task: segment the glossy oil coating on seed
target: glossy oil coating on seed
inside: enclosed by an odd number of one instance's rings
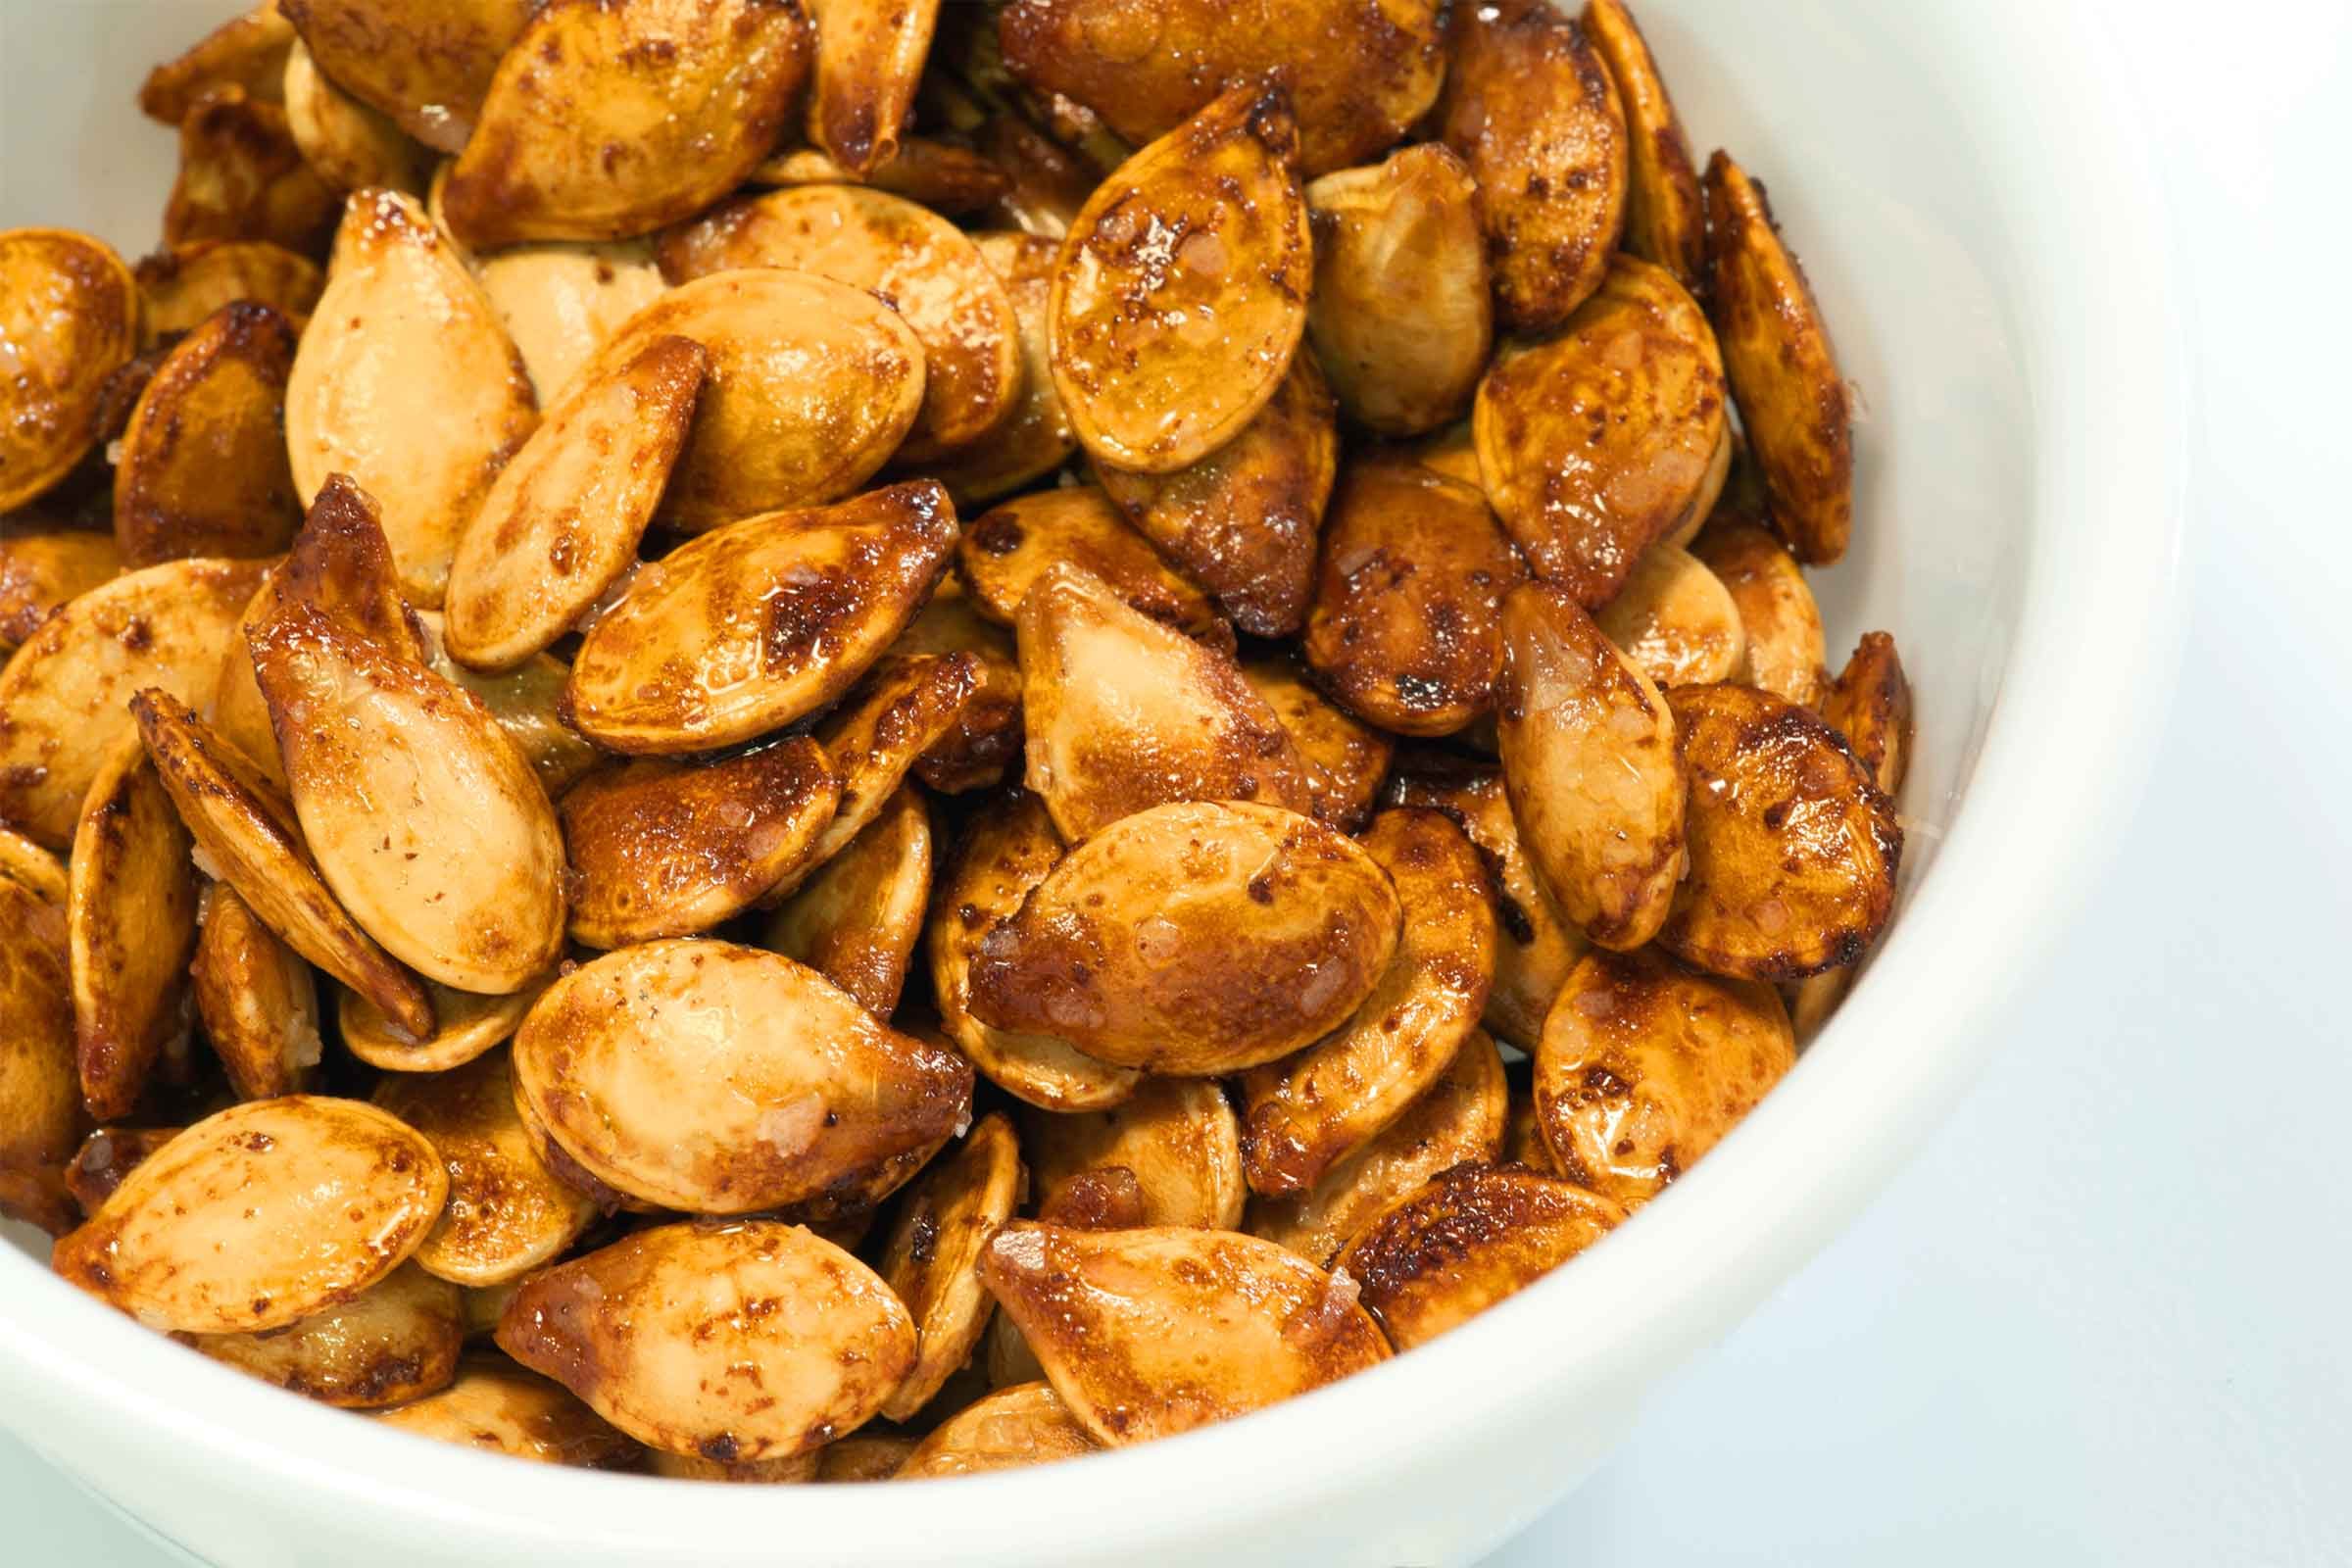
[[[519,356],[463,263],[414,199],[379,188],[350,198],[313,327],[303,334],[286,391],[286,436],[297,491],[307,507],[333,473],[347,473],[379,504],[406,594],[427,609],[440,606],[456,542],[477,511],[499,471],[538,422],[535,396]]]
[[[1706,229],[1700,183],[1680,120],[1640,27],[1622,0],[1589,0],[1581,17],[1584,31],[1607,68],[1628,123],[1629,166],[1623,239],[1624,249],[1674,273],[1688,287],[1697,288],[1702,274]]]
[[[1021,1161],[1011,1123],[1000,1112],[981,1119],[957,1151],[943,1156],[907,1191],[880,1254],[877,1272],[911,1314],[918,1337],[918,1354],[912,1369],[880,1407],[882,1417],[904,1421],[919,1412],[974,1351],[994,1307],[974,1269],[981,1251],[1000,1226],[1010,1218],[1024,1183]]]
[[[1311,1189],[1275,1198],[1252,1197],[1247,1226],[1250,1233],[1277,1242],[1323,1267],[1389,1204],[1459,1163],[1496,1159],[1503,1150],[1508,1100],[1503,1065],[1492,1036],[1474,1030],[1441,1077],[1382,1132],[1331,1167]]]
[[[1231,655],[1194,641],[1132,609],[1112,586],[1081,568],[1058,564],[1025,594],[1018,622],[1028,786],[1045,800],[1064,837],[1074,841],[1144,808],[1179,800],[1242,800],[1302,812],[1313,810],[1312,771],[1280,720],[1245,680]]]
[[[363,929],[416,971],[449,985],[491,994],[515,991],[554,962],[564,925],[564,848],[554,809],[523,756],[476,700],[450,682],[351,633],[308,605],[289,605],[253,634],[250,644],[303,831],[324,880]]]
[[[387,187],[415,195],[423,192],[431,176],[432,152],[403,132],[389,117],[358,99],[322,74],[307,48],[297,39],[287,57],[282,81],[287,129],[307,165],[333,190],[344,193],[371,187]]]
[[[707,930],[739,913],[808,860],[841,797],[834,767],[817,742],[803,735],[715,762],[643,758],[586,777],[564,797],[559,812],[567,861],[564,876],[571,940],[601,950]]]
[[[1472,420],[1484,488],[1535,575],[1568,588],[1590,610],[1614,598],[1647,545],[1676,531],[1702,503],[1727,428],[1722,366],[1713,335],[1695,301],[1666,270],[1621,255],[1611,263],[1602,283],[1551,338],[1503,349],[1481,384]]]
[[[120,442],[114,496],[115,533],[124,563],[135,567],[183,557],[256,558],[283,551],[301,522],[282,428],[282,411],[297,334],[287,321],[267,306],[241,301],[222,308],[172,348],[141,394]]]
[[[1317,529],[1332,492],[1340,447],[1331,394],[1311,351],[1302,346],[1271,399],[1232,439],[1179,471],[1165,474],[1131,472],[1098,460],[1094,474],[1111,500],[1170,562],[1212,592],[1238,626],[1255,636],[1288,636],[1298,630],[1312,590]]]
[[[394,119],[407,133],[443,153],[457,154],[464,145],[502,56],[516,40],[535,7],[532,0],[280,0],[280,9],[297,29],[322,72],[362,100]]]
[[[1657,685],[1711,684],[1734,678],[1745,658],[1746,636],[1740,612],[1728,587],[1707,565],[1669,540],[1661,540],[1642,553],[1620,594],[1593,615],[1600,629],[1634,666]]]
[[[970,973],[972,1011],[1002,1029],[1051,1031],[1102,1060],[1164,1072],[1218,1075],[1274,1059],[1328,1033],[1350,1014],[1384,974],[1396,950],[1400,922],[1396,893],[1377,861],[1353,842],[1294,811],[1253,804],[1177,803],[1124,817],[1081,843],[1031,892],[1018,912],[982,938]]]
[[[1000,15],[1000,42],[1004,64],[1016,77],[1041,92],[1061,94],[1094,111],[1124,138],[1140,143],[1168,131],[1201,109],[1221,84],[1282,70],[1297,105],[1300,163],[1309,174],[1342,168],[1377,155],[1396,142],[1435,100],[1444,67],[1444,6],[1429,0],[1308,0],[1244,16],[1210,0],[1163,0],[1142,5],[1113,0],[1013,0]]]
[[[337,1001],[340,1037],[352,1054],[368,1064],[394,1073],[442,1073],[464,1066],[512,1037],[555,973],[551,970],[511,994],[494,996],[459,991],[434,983],[424,983],[430,1010],[427,1027],[415,1033],[386,1014],[376,1002],[356,991],[344,990]]]
[[[189,858],[191,841],[135,731],[119,741],[93,781],[76,829],[71,859],[68,918],[79,1073],[85,1106],[99,1120],[119,1119],[131,1111],[158,1057],[174,1038],[184,1045],[188,1026],[186,970],[197,942],[198,880]]]
[[[260,100],[232,83],[208,88],[179,124],[179,168],[164,213],[164,243],[177,245],[213,239],[264,239],[299,252],[314,252],[333,227],[337,193],[310,168],[293,138],[282,107]]]
[[[1437,809],[1398,808],[1377,816],[1361,840],[1396,887],[1403,917],[1399,947],[1379,983],[1344,1027],[1290,1058],[1251,1070],[1240,1082],[1245,1109],[1245,1149],[1250,1185],[1259,1193],[1282,1194],[1311,1188],[1337,1160],[1359,1149],[1406,1111],[1445,1073],[1475,1031],[1488,999],[1494,967],[1496,927],[1486,868],[1467,837]]]
[[[237,618],[267,567],[259,563],[189,559],[128,572],[78,596],[47,618],[0,669],[0,819],[54,849],[70,844],[80,807],[105,756],[133,726],[125,703],[143,688],[159,688],[174,696],[199,696],[219,669]]]
[[[1478,490],[1408,462],[1377,459],[1352,463],[1334,500],[1302,647],[1325,690],[1364,718],[1397,733],[1431,736],[1454,733],[1493,708],[1494,682],[1502,662],[1501,604],[1526,571]]]
[[[907,1455],[892,1479],[905,1480],[971,1475],[1054,1462],[1097,1451],[1101,1446],[1047,1382],[1035,1381],[1001,1389],[957,1412],[936,1428]]]
[[[1405,147],[1379,165],[1328,173],[1307,185],[1316,268],[1306,332],[1345,411],[1357,422],[1384,436],[1410,436],[1433,430],[1466,413],[1493,343],[1494,311],[1484,236],[1478,220],[1476,182],[1458,156],[1440,142]]]
[[[339,1408],[376,1409],[433,1394],[453,1382],[465,1338],[458,1289],[409,1263],[350,1300],[270,1334],[199,1334],[189,1341],[198,1352],[277,1387]]]
[[[1122,1104],[1082,1114],[1022,1111],[1023,1149],[1031,1167],[1037,1209],[1059,1224],[1077,1224],[1080,1212],[1109,1225],[1113,1208],[1125,1209],[1124,1193],[1133,1190],[1134,1211],[1114,1216],[1123,1225],[1184,1226],[1227,1230],[1239,1227],[1247,1196],[1238,1120],[1222,1087],[1210,1080],[1146,1076]]]
[[[1161,1228],[1093,1232],[1016,1221],[1000,1232],[979,1264],[983,1281],[1020,1327],[1070,1411],[1101,1441],[1114,1446],[1167,1437],[1249,1412],[1365,1369],[1389,1357],[1389,1346],[1357,1300],[1354,1281],[1326,1272],[1275,1244],[1227,1232]]]
[[[374,1416],[385,1425],[437,1441],[536,1462],[604,1470],[635,1470],[644,1463],[645,1450],[637,1442],[614,1429],[560,1384],[516,1366],[502,1355],[484,1353],[462,1361],[453,1384],[440,1392]]]
[[[1805,273],[1779,234],[1764,188],[1719,149],[1705,172],[1710,222],[1707,262],[1711,316],[1722,340],[1724,362],[1746,436],[1773,503],[1774,518],[1799,560],[1826,565],[1841,558],[1850,535],[1853,471],[1850,396]]]
[[[1536,870],[1561,910],[1592,942],[1625,951],[1646,944],[1665,920],[1684,869],[1686,800],[1680,737],[1665,698],[1647,676],[1616,650],[1569,593],[1547,584],[1526,584],[1512,593],[1503,610],[1505,660],[1497,685],[1498,732],[1504,784],[1520,835]]]
[[[1200,587],[1170,566],[1096,486],[1072,486],[1035,492],[998,506],[969,522],[957,546],[956,570],[975,612],[1001,624],[1013,625],[1030,587],[1061,563],[1083,569],[1111,587],[1131,609],[1199,640],[1231,644],[1231,630]]]
[[[92,419],[106,379],[136,351],[140,291],[118,255],[99,239],[66,230],[29,228],[0,232],[0,340],[10,344],[12,372],[0,396],[0,513],[13,509],[48,490],[74,468],[93,444]]]
[[[780,136],[809,65],[810,29],[799,6],[787,0],[636,0],[616,6],[590,0],[551,0],[536,10],[489,82],[473,131],[451,171],[445,200],[451,230],[467,246],[487,249],[523,240],[601,240],[638,235],[696,212],[737,186]]]
[[[1786,1009],[1771,986],[1695,974],[1652,951],[1635,954],[1592,953],[1578,965],[1550,1011],[1536,1054],[1535,1097],[1539,1124],[1558,1172],[1586,1189],[1627,1202],[1651,1197],[1690,1167],[1755,1105],[1793,1063],[1793,1039]]]
[[[152,687],[131,700],[140,735],[177,810],[194,838],[197,851],[266,925],[300,955],[372,1002],[416,1036],[432,1033],[435,1013],[422,984],[359,927],[326,886],[298,826],[292,805],[179,701]]]
[[[789,186],[818,184],[864,184],[916,202],[938,213],[960,215],[983,213],[1010,190],[1010,176],[981,153],[959,143],[921,136],[903,137],[895,156],[860,178],[825,152],[812,147],[791,147],[774,152],[752,171],[745,183],[760,186]]]
[[[1685,959],[1716,973],[1784,981],[1854,961],[1890,917],[1903,837],[1892,801],[1876,787],[1835,731],[1809,711],[1748,687],[1681,687],[1668,696],[1685,742],[1684,763],[1690,792],[1689,871],[1658,941]]]
[[[1353,832],[1368,821],[1395,749],[1394,739],[1384,731],[1361,722],[1315,691],[1296,660],[1262,655],[1241,662],[1243,676],[1279,718],[1310,769],[1309,790],[1316,818],[1343,831]]]
[[[1055,1111],[1083,1111],[1115,1105],[1134,1093],[1141,1075],[1134,1069],[1099,1061],[1056,1036],[1033,1031],[999,1030],[970,1011],[970,965],[988,933],[1018,910],[1030,892],[1061,858],[1064,847],[1042,799],[1014,786],[984,806],[966,825],[956,854],[942,875],[927,920],[925,948],[943,1029],[991,1081],[1027,1103]]]
[[[295,34],[273,0],[265,2],[221,24],[178,56],[158,64],[146,75],[137,98],[142,112],[167,126],[176,126],[206,90],[224,83],[239,85],[259,98],[272,98]]]
[[[862,177],[890,162],[898,152],[935,29],[941,0],[810,0],[809,10],[817,24],[817,59],[806,116],[808,137],[855,176]]]
[[[1733,677],[1801,707],[1817,708],[1827,690],[1826,642],[1820,611],[1795,560],[1764,526],[1733,516],[1719,516],[1694,540],[1694,556],[1719,578],[1736,607],[1744,632],[1744,658]]]
[[[633,359],[657,338],[674,334],[700,342],[712,359],[686,448],[672,474],[661,518],[669,527],[694,532],[775,509],[821,506],[856,492],[896,451],[922,408],[927,373],[921,341],[898,313],[866,291],[815,275],[763,268],[696,279],[660,295],[616,330],[582,373],[605,373]]]
[[[1512,1166],[1465,1165],[1449,1170],[1393,1203],[1350,1244],[1336,1264],[1359,1281],[1362,1300],[1399,1351],[1430,1342],[1571,1259],[1622,1222],[1626,1212],[1617,1202],[1566,1181]]]
[[[900,462],[919,464],[980,441],[1011,415],[1018,394],[1021,366],[1017,326],[1007,289],[970,239],[946,220],[908,200],[867,187],[842,184],[785,188],[727,204],[663,236],[657,249],[664,275],[675,284],[737,268],[778,268],[812,274],[871,292],[892,306],[921,341],[926,368],[922,407],[898,455]]]
[[[13,526],[0,540],[0,651],[9,650],[29,639],[50,614],[70,600],[120,574],[123,564],[111,536],[77,531],[19,531]]]
[[[73,1154],[84,1121],[76,1064],[74,1019],[65,907],[12,878],[0,878],[0,1173],[59,1165]]]
[[[281,1327],[349,1300],[389,1274],[415,1250],[441,1209],[448,1181],[428,1142],[385,1113],[362,1102],[310,1096],[241,1103],[199,1122],[135,1168],[87,1223],[59,1242],[51,1263],[58,1275],[156,1329],[196,1333],[254,1333]]]
[[[699,538],[636,573],[622,601],[596,623],[574,659],[566,702],[573,724],[601,745],[623,752],[694,752],[754,738],[820,709],[846,692],[906,626],[944,569],[957,531],[952,503],[936,484],[917,482],[889,487],[830,508],[751,517]]]
[[[1100,185],[1072,227],[1051,297],[1049,318],[1054,379],[1082,444],[1099,461],[1141,472],[1169,473],[1197,462],[1237,434],[1276,392],[1303,331],[1313,265],[1305,205],[1296,173],[1297,130],[1287,91],[1277,84],[1243,84],[1216,97],[1193,119],[1138,153]]]
[[[1823,718],[1844,737],[1851,752],[1883,793],[1891,799],[1897,796],[1906,773],[1912,740],[1914,697],[1891,636],[1885,632],[1866,632],[1819,707]]]
[[[604,754],[570,727],[563,716],[563,699],[568,683],[569,665],[547,654],[537,655],[513,669],[495,674],[466,669],[449,658],[440,638],[438,613],[429,611],[416,612],[427,631],[427,663],[433,671],[471,694],[489,711],[499,727],[520,751],[552,800],[593,769]]]
[[[663,292],[664,286],[647,240],[555,243],[515,246],[476,260],[475,276],[505,330],[521,355],[541,405],[549,407],[570,392],[574,375],[621,326]]]
[[[62,907],[68,903],[69,887],[67,869],[56,856],[27,837],[11,829],[0,827],[0,880],[11,881],[31,892],[44,902]]]
[[[909,783],[891,793],[879,815],[801,885],[773,913],[762,928],[760,945],[816,970],[849,994],[878,1019],[887,1020],[897,1004],[922,926],[931,884],[933,838],[928,808],[920,791]]]
[[[514,1042],[517,1096],[561,1147],[594,1176],[633,1198],[693,1213],[740,1213],[816,1199],[904,1154],[936,1145],[968,1117],[972,1073],[953,1051],[889,1029],[816,972],[772,954],[718,941],[663,941],[612,953],[563,977],[533,1006]]]
[[[1452,57],[1435,122],[1441,139],[1463,159],[1478,186],[1477,206],[1494,269],[1498,307],[1506,328],[1537,332],[1557,326],[1600,285],[1623,225],[1630,172],[1627,129],[1616,88],[1583,28],[1543,0],[1495,0],[1455,15],[1452,31]]]
[[[580,382],[547,416],[499,476],[457,543],[447,594],[445,637],[452,656],[475,669],[509,670],[563,637],[637,561],[637,549],[683,445],[710,363],[708,352],[688,338],[662,337],[607,377]]]
[[[532,1277],[517,1293],[499,1322],[498,1343],[516,1359],[563,1382],[613,1424],[651,1446],[728,1463],[780,1459],[810,1451],[871,1418],[915,1361],[916,1334],[908,1313],[879,1277],[853,1256],[802,1228],[765,1220],[721,1225],[678,1224],[655,1228]]]
[[[1009,631],[978,616],[956,578],[944,579],[895,643],[888,658],[911,658],[929,654],[972,652],[980,661],[980,685],[960,710],[955,726],[918,759],[915,771],[925,785],[944,794],[963,793],[999,784],[1023,745],[1021,684],[1016,646]]]
[[[323,288],[324,276],[315,262],[264,240],[213,240],[167,248],[140,260],[133,271],[144,302],[144,327],[148,342],[191,329],[222,307],[243,299],[270,307],[299,330],[312,312]]]
[[[323,1054],[316,978],[309,964],[267,926],[230,885],[217,881],[205,889],[199,916],[201,928],[190,971],[198,1013],[209,1041],[238,1098],[248,1100],[271,1099],[303,1091]]]
[[[432,1275],[466,1286],[489,1286],[515,1279],[562,1254],[596,1216],[595,1204],[558,1180],[538,1157],[517,1114],[510,1060],[506,1052],[493,1052],[444,1073],[388,1075],[378,1086],[373,1102],[424,1136],[439,1154],[449,1176],[449,1197],[441,1215],[416,1252],[414,1264]]]
[[[982,232],[971,236],[983,259],[1004,284],[1014,318],[1020,357],[1018,399],[1008,416],[982,442],[965,451],[925,465],[929,472],[946,484],[960,504],[991,501],[1054,470],[1077,449],[1077,439],[1052,377],[1047,319],[1049,300],[1059,252],[1058,241],[1022,232]]]

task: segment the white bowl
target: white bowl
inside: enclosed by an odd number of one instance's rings
[[[527,1466],[416,1440],[269,1390],[143,1331],[48,1276],[31,1251],[0,1247],[0,1423],[157,1532],[220,1564],[409,1568],[465,1561],[561,1561],[578,1568],[773,1563],[1430,1564],[1467,1561],[1528,1523],[1591,1470],[1663,1373],[1725,1331],[1865,1204],[1998,1041],[1998,1007],[2082,890],[2136,791],[2173,671],[2184,395],[2156,189],[2107,49],[2074,8],[2022,0],[1970,4],[1814,0],[1770,5],[1641,0],[1641,11],[1699,152],[1726,143],[1765,180],[1822,299],[1862,404],[1856,548],[1820,585],[1838,662],[1863,628],[1893,630],[1918,691],[1921,729],[1908,791],[1904,908],[1844,1009],[1762,1108],[1663,1199],[1602,1247],[1441,1342],[1341,1385],[1228,1426],[1066,1466],[892,1488],[695,1486]],[[172,140],[129,104],[143,68],[199,32],[235,0],[0,0],[0,223],[90,226],[136,256],[152,244]]]

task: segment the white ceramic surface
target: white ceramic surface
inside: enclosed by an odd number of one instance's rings
[[[1949,1102],[1991,1042],[1978,1026],[2077,897],[2147,755],[2152,671],[2173,658],[2182,416],[2177,335],[2153,186],[2107,55],[2070,11],[2015,0],[1896,7],[1859,0],[1747,6],[1648,0],[1642,11],[1697,143],[1729,143],[1765,179],[1829,313],[1864,407],[1856,550],[1820,587],[1839,659],[1859,629],[1884,624],[1900,639],[1922,708],[1903,914],[1849,1004],[1770,1102],[1642,1219],[1582,1260],[1442,1342],[1351,1382],[1221,1429],[1063,1468],[883,1490],[700,1488],[518,1466],[420,1443],[262,1389],[88,1303],[19,1252],[0,1248],[0,1422],[165,1535],[222,1564],[416,1564],[560,1556],[572,1564],[973,1563],[1456,1563],[1500,1541],[1587,1473],[1663,1373],[1725,1330],[1856,1211]],[[0,225],[44,221],[91,226],[135,255],[152,241],[172,142],[126,103],[143,66],[203,29],[213,12],[197,0],[0,0]]]

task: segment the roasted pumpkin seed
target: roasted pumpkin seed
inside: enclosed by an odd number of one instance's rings
[[[189,1343],[200,1353],[272,1385],[336,1407],[372,1410],[435,1393],[454,1381],[465,1336],[458,1289],[410,1263],[345,1302],[268,1334],[198,1334]]]
[[[883,1417],[904,1422],[920,1411],[973,1353],[994,1307],[975,1270],[979,1255],[998,1228],[1010,1218],[1023,1187],[1022,1163],[1011,1125],[1001,1112],[981,1119],[956,1152],[942,1157],[906,1193],[879,1258],[880,1277],[912,1316],[919,1349],[911,1370],[879,1408]]]
[[[98,437],[92,424],[106,381],[136,350],[141,296],[129,272],[113,250],[95,237],[60,229],[27,228],[0,231],[0,339],[9,343],[11,373],[0,396],[0,514],[11,511],[50,490],[79,464]]]
[[[928,808],[919,790],[903,784],[887,801],[879,814],[780,905],[763,927],[760,945],[814,969],[850,995],[877,1018],[887,1020],[897,1005],[923,920],[930,890],[933,841]]]
[[[240,1100],[263,1100],[298,1093],[306,1087],[322,1054],[316,978],[309,964],[266,925],[230,885],[217,881],[204,889],[199,934],[191,971],[196,1004],[206,1036]]]
[[[1052,1462],[1097,1451],[1101,1446],[1071,1414],[1050,1383],[1036,1381],[1001,1389],[955,1414],[932,1431],[905,1459],[892,1479],[906,1480],[971,1475]]]
[[[1115,1217],[1126,1225],[1183,1226],[1227,1230],[1239,1227],[1247,1196],[1240,1125],[1223,1089],[1211,1080],[1147,1076],[1122,1103],[1102,1110],[1074,1113],[1023,1109],[1023,1150],[1030,1162],[1039,1213],[1058,1224],[1074,1225],[1080,1215],[1099,1226]],[[1106,1212],[1127,1207],[1119,1189],[1133,1190],[1134,1212]],[[1109,1195],[1097,1185],[1112,1175]]]

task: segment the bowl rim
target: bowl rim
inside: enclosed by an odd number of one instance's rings
[[[657,1479],[499,1462],[284,1396],[104,1309],[12,1248],[0,1244],[0,1289],[15,1332],[0,1336],[0,1420],[45,1453],[44,1433],[62,1422],[137,1435],[140,1452],[196,1454],[256,1490],[305,1489],[312,1517],[387,1515],[420,1540],[457,1532],[503,1556],[595,1539],[600,1549],[722,1564],[773,1558],[779,1522],[809,1549],[853,1551],[872,1564],[933,1561],[943,1540],[1011,1559],[1037,1550],[1040,1521],[1097,1556],[1171,1542],[1170,1513],[1212,1497],[1222,1532],[1332,1507],[1493,1425],[1532,1420],[1566,1396],[1644,1381],[1737,1320],[1874,1197],[2002,1037],[1991,1025],[2118,841],[2164,719],[2180,643],[2188,406],[2184,326],[2163,194],[2108,37],[2074,9],[2006,2],[2000,58],[2031,85],[2010,99],[2017,122],[1997,132],[2034,151],[2044,200],[2030,230],[2075,236],[2031,258],[2018,333],[2034,355],[2034,514],[2068,523],[2033,528],[2022,605],[1992,713],[1939,858],[1861,984],[1779,1090],[1644,1215],[1580,1260],[1411,1356],[1212,1431],[1088,1458],[1081,1488],[1059,1466],[898,1487],[660,1488]],[[1827,1154],[1815,1132],[1824,1125],[1872,1129]],[[1939,1017],[1899,1010],[1911,995],[1951,1003]],[[1899,1018],[1905,1050],[1872,1049]],[[1541,1360],[1513,1352],[1538,1333],[1547,1352]]]

